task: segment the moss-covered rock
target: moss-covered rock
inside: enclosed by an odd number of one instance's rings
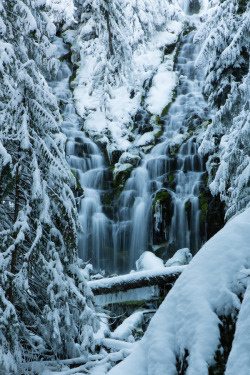
[[[114,176],[112,186],[113,184],[113,190],[115,194],[116,198],[120,194],[126,182],[126,181],[130,176],[132,169],[133,171],[133,166],[129,163],[128,163],[121,165],[121,168],[119,169],[114,170]]]
[[[75,197],[81,197],[84,193],[84,191],[74,171],[71,168],[71,173],[72,173],[75,179],[76,183],[76,188],[75,186],[72,190],[74,194]]]

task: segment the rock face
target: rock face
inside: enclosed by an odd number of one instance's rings
[[[169,241],[169,228],[171,224],[172,217],[174,213],[174,206],[171,193],[166,189],[160,189],[156,194],[154,202],[153,211],[154,218],[153,221],[153,239],[154,245],[156,245]]]

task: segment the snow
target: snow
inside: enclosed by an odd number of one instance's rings
[[[235,336],[232,348],[229,357],[225,373],[225,375],[247,375],[250,371],[250,359],[249,355],[250,349],[250,342],[249,338],[250,326],[250,313],[249,315],[250,307],[250,292],[249,275],[249,271],[247,277],[248,283],[247,290],[246,290],[236,326]]]
[[[123,164],[116,163],[115,166],[114,174],[114,178],[116,178],[117,175],[121,172],[123,172],[132,168],[133,168],[133,165],[129,163],[125,163]]]
[[[85,123],[85,126],[86,130],[91,131],[93,130],[99,133],[105,129],[107,125],[106,116],[105,118],[105,113],[104,113],[100,111],[96,111],[96,112],[91,113],[89,117],[87,119]]]
[[[122,322],[122,324],[117,327],[114,332],[111,333],[111,338],[115,339],[124,340],[128,340],[129,336],[131,336],[133,332],[133,330],[141,324],[143,320],[143,311],[137,311],[131,315]]]
[[[177,42],[178,36],[183,28],[183,17],[178,6],[157,0],[153,3],[148,0],[139,1],[135,0],[114,0],[109,10],[110,27],[112,32],[111,40],[114,54],[109,55],[109,36],[107,30],[107,21],[101,9],[107,6],[100,1],[91,2],[88,10],[84,12],[87,1],[83,7],[83,11],[78,28],[74,31],[65,31],[66,40],[72,44],[72,59],[76,62],[78,67],[75,80],[73,81],[74,97],[77,113],[85,120],[84,128],[92,136],[109,131],[108,142],[125,151],[133,146],[133,141],[129,141],[133,119],[141,105],[142,96],[146,99],[145,103],[149,112],[153,114],[160,114],[163,108],[171,101],[173,89],[177,83],[175,75],[172,71],[174,54],[164,57],[164,47]],[[154,76],[153,83],[147,100],[148,91],[144,89],[143,85]],[[96,126],[96,112],[103,112],[102,127]],[[137,138],[134,146],[139,147],[145,144],[144,140],[140,142]],[[151,135],[150,142],[154,140]]]
[[[135,146],[139,147],[148,145],[149,144],[153,144],[155,142],[154,133],[155,132],[148,132],[144,133],[141,137],[140,135],[135,143]]]
[[[156,276],[165,275],[170,275],[176,273],[182,272],[184,270],[185,266],[173,266],[175,267],[170,267],[161,269],[147,270],[135,272],[133,272],[129,274],[117,276],[109,278],[105,278],[98,280],[92,280],[87,283],[92,289],[103,288],[110,288],[116,284],[117,284],[134,281],[138,281],[143,278],[147,278]]]
[[[191,254],[189,249],[188,248],[185,248],[177,250],[173,257],[168,260],[165,265],[166,267],[173,266],[184,265],[189,264],[192,258],[192,254]]]
[[[65,25],[64,26],[65,28],[71,25],[74,21],[74,13],[76,8],[74,6],[74,1],[72,0],[46,0],[46,7],[50,9],[50,16],[53,22],[59,22],[57,23],[64,21]]]
[[[158,257],[153,253],[149,251],[144,251],[146,252],[143,252],[139,259],[136,262],[136,270],[139,271],[157,269],[164,269],[164,264],[162,259]],[[173,264],[176,265],[178,264]]]
[[[163,109],[172,101],[174,88],[177,86],[178,80],[176,74],[173,70],[173,59],[168,57],[165,63],[161,64],[158,70],[154,77],[152,82],[152,86],[149,91],[146,101],[147,108],[149,112],[155,115],[160,115]]]
[[[206,243],[183,272],[153,318],[144,337],[133,352],[126,360],[115,367],[108,373],[112,375],[121,375],[131,373],[135,375],[154,375],[159,374],[172,375],[176,374],[176,357],[182,357],[187,349],[189,354],[186,375],[208,374],[208,365],[214,364],[214,356],[220,341],[219,316],[232,314],[242,306],[238,295],[243,293],[244,289],[239,277],[239,271],[250,267],[250,252],[249,248],[250,238],[250,208],[230,221],[212,238]],[[235,335],[231,357],[228,362],[227,374],[248,374],[250,370],[249,357],[244,357],[249,350],[249,339],[247,335],[249,324],[249,319],[246,315],[249,308],[249,290],[247,290],[237,324],[238,334]],[[238,360],[238,367],[231,364],[236,355],[242,349],[243,368],[241,372],[241,364]],[[243,346],[247,342],[247,346]]]

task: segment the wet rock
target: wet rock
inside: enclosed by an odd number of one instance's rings
[[[169,240],[169,236],[168,227],[170,226],[174,210],[174,205],[172,199],[171,193],[166,189],[160,189],[156,194],[154,202],[153,211],[153,244],[159,244],[165,242]]]
[[[215,234],[224,226],[225,222],[224,218],[225,214],[225,206],[224,202],[221,202],[219,194],[213,197],[208,187],[206,187],[201,189],[199,197],[199,204],[201,212],[200,217],[200,230],[202,242],[204,242],[208,240]]]

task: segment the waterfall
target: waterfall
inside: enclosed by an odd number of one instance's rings
[[[83,232],[79,234],[79,256],[93,264],[96,270],[103,269],[110,271],[127,272],[135,267],[135,262],[143,251],[161,249],[161,253],[166,259],[180,248],[188,247],[194,255],[201,245],[200,228],[199,194],[205,169],[203,159],[198,153],[197,130],[202,122],[208,118],[209,113],[207,104],[202,94],[204,72],[194,69],[194,63],[200,48],[192,43],[193,32],[183,37],[175,68],[180,80],[174,101],[163,119],[163,133],[159,141],[150,153],[144,155],[140,165],[132,171],[119,197],[111,199],[109,214],[104,212],[103,197],[112,186],[112,175],[98,146],[82,131],[83,121],[75,112],[69,81],[72,71],[70,62],[62,61],[56,80],[51,84],[55,94],[60,99],[63,118],[62,129],[67,138],[66,152],[68,161],[84,191],[83,197],[79,198],[79,214]],[[60,56],[68,52],[67,47],[59,37],[55,41]]]
[[[96,144],[88,137],[83,130],[83,121],[77,114],[74,106],[72,92],[70,88],[70,80],[73,70],[70,62],[62,58],[69,53],[69,48],[61,38],[56,37],[53,44],[57,46],[57,54],[62,60],[56,79],[50,84],[55,95],[60,101],[60,107],[63,119],[62,124],[62,131],[67,136],[66,151],[66,157],[72,171],[83,189],[83,195],[78,198],[79,217],[82,229],[79,235],[79,256],[85,261],[94,264],[96,269],[105,268],[110,269],[114,268],[113,262],[114,256],[108,256],[104,249],[113,247],[112,232],[110,222],[103,212],[101,201],[101,197],[104,178],[106,171],[103,154]]]
[[[198,153],[198,144],[196,140],[196,135],[188,136],[186,141],[182,141],[192,125],[197,126],[208,117],[208,108],[202,93],[204,75],[202,71],[196,71],[193,64],[200,49],[192,43],[193,33],[189,33],[183,40],[183,44],[180,50],[175,69],[180,75],[180,84],[177,90],[177,96],[164,119],[164,130],[160,143],[155,146],[149,154],[145,155],[141,165],[132,172],[119,199],[116,228],[122,227],[127,229],[126,240],[129,244],[127,269],[133,268],[136,261],[143,251],[154,249],[156,244],[164,244],[165,249],[164,256],[171,256],[178,248],[189,247],[193,254],[197,252],[201,243],[200,237],[199,204],[198,198],[203,175],[205,170],[202,158]],[[116,229],[116,243],[121,244],[124,233]],[[182,140],[177,153],[173,152],[173,142],[179,139]]]

